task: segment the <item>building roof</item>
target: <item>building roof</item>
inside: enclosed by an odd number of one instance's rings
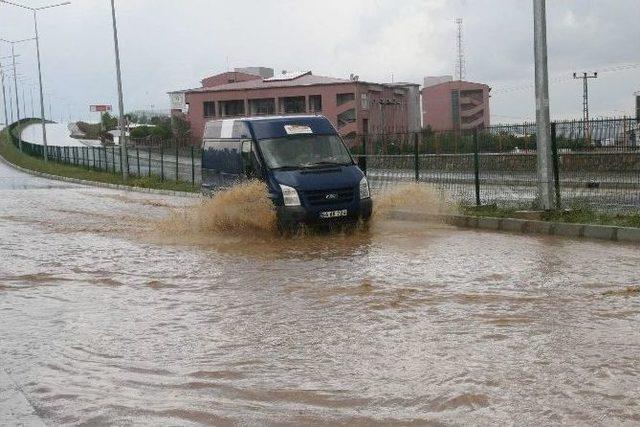
[[[475,88],[486,87],[489,91],[491,88],[487,84],[468,81],[462,80],[452,80],[450,81],[446,81],[438,83],[423,87],[423,90],[431,89],[436,87],[443,86],[450,86],[456,88],[471,88],[471,87]]]
[[[303,86],[354,83],[354,81],[347,79],[329,77],[313,75],[309,72],[303,73],[295,73],[295,75],[288,78],[279,77],[262,80],[262,79],[251,80],[226,84],[213,87],[204,87],[192,89],[188,89],[183,92],[189,93],[227,91],[234,90],[259,89]]]

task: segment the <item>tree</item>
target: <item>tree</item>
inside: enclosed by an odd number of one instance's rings
[[[101,121],[103,129],[106,131],[112,130],[117,128],[118,124],[118,118],[111,116],[110,112],[106,112],[101,115]]]
[[[191,134],[191,127],[188,121],[184,117],[178,116],[173,116],[172,121],[172,129],[174,134],[176,138],[181,139],[185,139],[190,138]]]

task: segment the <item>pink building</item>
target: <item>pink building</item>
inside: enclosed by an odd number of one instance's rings
[[[422,107],[423,127],[430,127],[434,131],[457,130],[468,130],[490,126],[489,103],[490,87],[485,84],[462,81],[452,81],[451,76],[442,76],[438,77],[425,77],[422,92]]]
[[[220,74],[202,79],[202,87],[170,93],[172,104],[172,114],[184,114],[190,123],[194,137],[201,137],[205,122],[214,119],[248,116],[317,113],[326,116],[334,125],[341,135],[350,137],[370,133],[388,133],[416,131],[420,128],[418,84],[381,84],[359,81],[356,75],[346,79],[312,75],[311,71],[281,74],[270,78],[263,70],[273,70],[255,67]],[[257,70],[255,74],[247,73],[246,70]]]

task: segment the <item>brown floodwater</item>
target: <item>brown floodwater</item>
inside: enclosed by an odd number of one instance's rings
[[[640,284],[640,251],[637,246],[453,229],[444,225],[395,222],[379,216],[368,231],[280,238],[268,231],[268,217],[225,211],[213,221],[197,200],[130,193],[62,184],[28,177],[0,167],[0,364],[45,424],[256,425],[593,424],[637,424],[640,420],[640,333],[640,296],[628,287]],[[229,216],[242,216],[241,226],[231,226]],[[0,398],[0,414],[12,413],[6,408]]]

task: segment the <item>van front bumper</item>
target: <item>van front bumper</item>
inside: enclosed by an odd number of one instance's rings
[[[367,220],[371,217],[372,211],[372,202],[371,197],[344,205],[343,204],[310,209],[303,206],[277,206],[277,215],[279,224],[283,226],[294,226],[298,224],[315,225],[326,225],[348,223],[354,223],[360,220]],[[320,217],[321,212],[342,210],[347,209],[347,215],[339,217],[325,218]]]

